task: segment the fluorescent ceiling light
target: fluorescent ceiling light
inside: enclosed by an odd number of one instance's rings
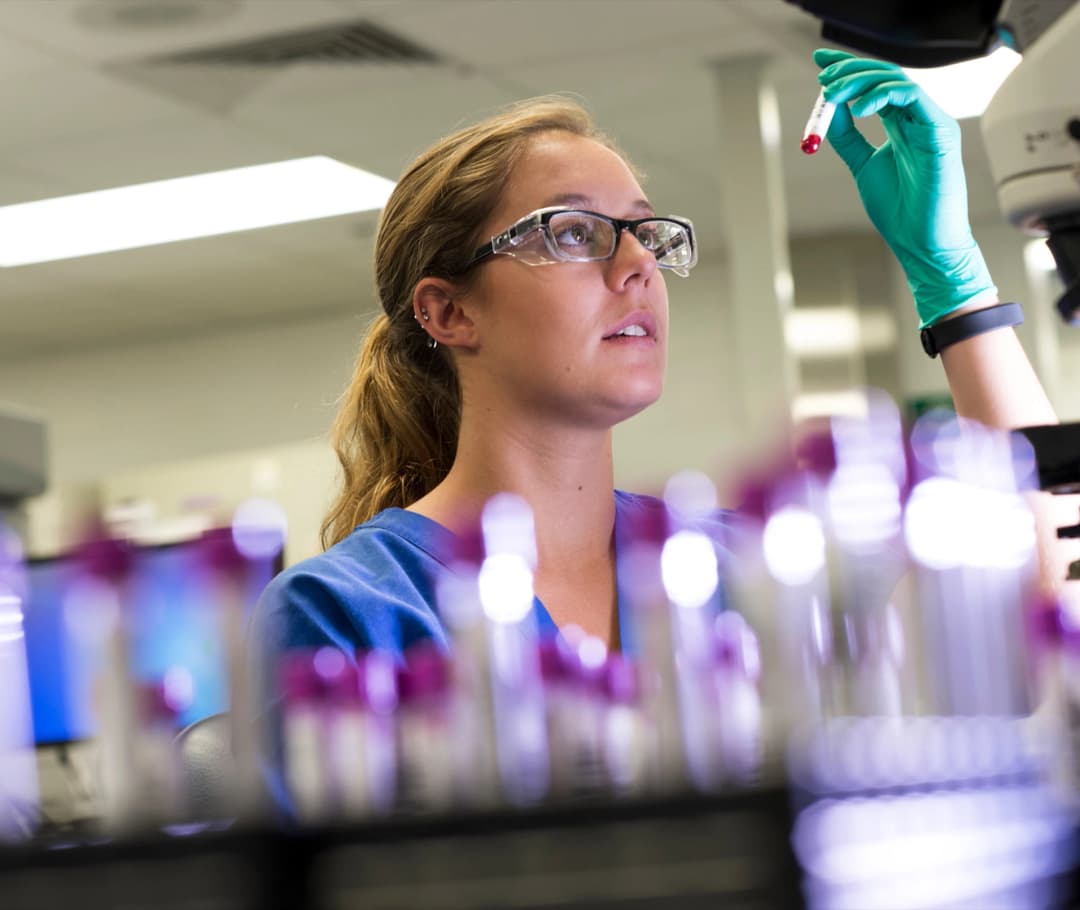
[[[1021,55],[1007,47],[1000,47],[992,53],[979,58],[941,67],[921,69],[905,68],[905,72],[929,94],[939,106],[956,119],[980,116],[997,90],[1005,79],[1020,62]]]
[[[0,267],[9,267],[135,248],[382,208],[394,186],[394,182],[323,156],[315,156],[0,207]]]

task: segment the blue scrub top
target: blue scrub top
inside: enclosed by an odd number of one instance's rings
[[[399,658],[413,643],[430,639],[449,650],[449,634],[439,615],[435,592],[437,577],[451,570],[456,539],[448,529],[423,515],[397,508],[383,510],[325,552],[288,568],[269,584],[255,609],[254,628],[256,650],[284,650],[334,645],[349,653],[377,647]],[[664,509],[661,499],[615,491],[616,556],[635,511]],[[730,525],[729,513],[719,512],[701,524],[722,552]],[[627,592],[618,591],[620,639],[623,650],[633,653],[633,630],[627,616]],[[533,604],[540,636],[555,635],[556,625],[538,597]]]

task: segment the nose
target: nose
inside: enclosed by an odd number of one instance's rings
[[[607,264],[606,276],[609,286],[614,290],[621,290],[637,280],[646,285],[658,269],[655,255],[645,247],[627,227],[619,233],[619,240],[613,257]]]

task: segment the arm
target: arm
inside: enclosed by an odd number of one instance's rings
[[[998,302],[997,291],[970,229],[958,125],[895,65],[828,49],[814,52],[827,98],[838,106],[827,137],[851,171],[869,217],[903,267],[923,328]],[[1013,329],[1005,326],[945,347],[941,357],[957,414],[998,429],[1058,423],[1056,415]],[[1070,559],[1079,556],[1076,545],[1056,540],[1056,527],[1077,522],[1077,498],[1035,493],[1029,497],[1036,514],[1040,557],[1040,586],[1047,592],[1061,588]],[[884,127],[888,141],[876,148],[857,131],[852,118],[877,114]]]
[[[1013,329],[1007,326],[956,343],[942,350],[941,357],[957,414],[995,428],[1010,429],[1017,427],[1058,423],[1058,418]],[[965,306],[954,315],[969,311]]]

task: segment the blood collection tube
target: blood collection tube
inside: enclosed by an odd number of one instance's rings
[[[536,644],[538,633],[534,604],[533,573],[537,562],[533,512],[525,500],[505,492],[489,499],[484,508],[481,521],[485,556],[477,578],[481,606],[489,624],[492,691],[497,755],[504,796],[512,805],[525,806],[540,802],[549,790],[550,770],[543,683]]]
[[[478,583],[478,575],[484,556],[483,538],[478,528],[457,534],[449,571],[440,575],[437,581],[436,594],[440,615],[445,621],[453,642],[453,725],[457,732],[451,744],[458,794],[464,806],[493,807],[502,801],[496,745],[492,677],[492,627],[481,606]]]
[[[347,819],[358,819],[389,811],[393,805],[396,768],[392,712],[397,699],[392,658],[378,651],[357,654],[354,662],[341,650],[329,646],[318,649],[311,665],[318,682],[317,728],[321,766],[333,805],[333,815]]]
[[[279,683],[283,698],[282,733],[287,784],[297,818],[303,823],[316,824],[324,822],[330,814],[332,803],[330,779],[324,758],[324,708],[321,697],[319,676],[315,669],[316,651],[293,651],[284,655],[280,668]]]
[[[266,732],[256,706],[257,698],[247,655],[248,645],[245,639],[246,609],[252,575],[252,561],[239,543],[235,527],[207,530],[200,541],[201,562],[219,611],[219,625],[224,648],[228,683],[230,735],[234,759],[231,795],[235,814],[247,820],[261,816],[267,807],[259,769],[259,756],[266,744]]]
[[[753,781],[761,770],[764,751],[761,698],[757,685],[760,674],[760,657],[756,636],[741,614],[728,610],[716,617],[712,632],[714,670],[713,677],[717,739],[715,746],[721,762],[724,778],[745,784]]]
[[[641,707],[639,674],[636,664],[624,655],[616,652],[608,656],[604,684],[606,697],[603,735],[605,762],[613,794],[617,797],[631,797],[643,794],[648,784],[647,773],[647,740],[648,730]]]
[[[815,154],[820,148],[827,133],[836,108],[835,104],[826,100],[824,88],[822,88],[813,106],[804,130],[800,145],[801,150],[807,154]]]
[[[137,825],[137,789],[135,772],[135,744],[138,721],[137,702],[131,671],[131,580],[135,570],[135,550],[127,541],[102,535],[88,540],[79,550],[78,561],[83,575],[73,592],[67,609],[95,614],[97,642],[104,651],[103,673],[97,685],[100,726],[102,820],[108,830],[117,834]],[[79,628],[90,626],[75,619]]]
[[[176,741],[179,713],[189,705],[192,687],[190,675],[182,667],[169,669],[161,680],[135,683],[138,727],[134,745],[135,765],[133,769],[138,789],[137,815],[140,825],[154,827],[176,821],[183,816],[185,797],[183,767]]]
[[[421,641],[409,648],[404,655],[404,666],[398,669],[398,686],[400,701],[397,716],[398,756],[398,807],[405,813],[434,813],[449,811],[455,800],[454,768],[448,759],[454,739],[452,700],[452,680],[449,659],[433,642]]]
[[[629,593],[630,613],[639,660],[641,709],[647,726],[645,756],[647,790],[656,793],[684,790],[689,782],[686,747],[683,738],[683,714],[680,706],[673,610],[663,584],[661,563],[663,547],[670,531],[667,508],[657,507],[633,513],[623,527],[628,539],[620,542],[618,560],[619,586]]]
[[[38,815],[39,794],[36,759],[33,746],[32,719],[22,605],[26,590],[22,546],[15,534],[0,524],[0,770],[0,841],[25,837],[31,834]]]

